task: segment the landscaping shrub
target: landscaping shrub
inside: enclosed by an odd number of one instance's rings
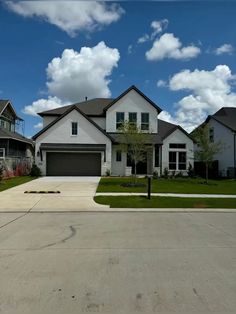
[[[194,171],[193,167],[191,163],[189,163],[188,170],[187,172],[189,177],[192,178],[194,177]]]
[[[40,168],[35,164],[33,164],[31,169],[30,176],[35,177],[40,177],[42,175],[41,172]]]
[[[0,183],[2,181],[3,177],[3,172],[4,170],[2,165],[0,165]]]
[[[166,180],[169,176],[169,171],[167,167],[165,169],[164,167],[163,176]]]
[[[153,179],[158,179],[158,173],[159,172],[155,171],[153,173]]]
[[[111,173],[109,169],[107,169],[105,173],[106,176],[109,177]]]

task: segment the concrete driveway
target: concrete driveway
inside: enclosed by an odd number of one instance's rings
[[[93,200],[100,178],[101,177],[43,177],[7,190],[0,193],[1,202],[0,203],[0,212],[5,211],[19,211],[23,212],[34,211],[70,211],[85,210],[97,208],[108,208],[108,206],[96,204]],[[60,191],[60,194],[25,194],[24,191]]]
[[[56,314],[107,313],[111,314],[158,313],[164,314],[177,313],[185,314],[208,313],[236,313],[236,213],[230,213],[110,213],[31,213],[26,214],[0,213],[0,314]]]

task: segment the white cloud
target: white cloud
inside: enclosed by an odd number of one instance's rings
[[[190,131],[204,121],[207,115],[214,113],[222,107],[236,107],[236,94],[232,89],[234,83],[236,79],[236,76],[232,74],[230,68],[226,65],[218,65],[214,70],[210,71],[197,69],[191,72],[190,70],[185,70],[176,74],[170,79],[169,84],[170,90],[175,91],[180,91],[185,90],[189,92],[189,94],[183,98],[176,104],[175,114],[169,118],[176,123],[182,125],[186,130]]]
[[[168,85],[166,81],[160,79],[160,80],[157,81],[157,87],[167,87]]]
[[[233,46],[230,44],[224,44],[216,49],[215,50],[215,54],[217,55],[228,54],[232,54],[232,53],[234,50]]]
[[[127,50],[128,54],[131,54],[132,52],[133,46],[131,45],[129,45]]]
[[[120,58],[119,50],[107,47],[103,41],[93,47],[82,47],[80,51],[78,52],[72,49],[65,49],[60,57],[54,58],[48,65],[47,70],[46,68],[48,80],[46,84],[48,88],[48,92],[51,96],[47,99],[40,99],[36,101],[31,105],[25,107],[24,112],[28,114],[34,115],[38,112],[51,109],[76,102],[84,100],[87,95],[88,98],[105,97],[110,97],[111,93],[109,88],[110,78],[109,78],[113,70],[117,65]]]
[[[71,36],[75,36],[79,31],[86,30],[91,31],[104,25],[108,25],[113,22],[116,22],[125,11],[117,4],[109,4],[104,2],[94,1],[51,1],[45,0],[43,1],[7,1],[6,3],[9,9],[16,13],[25,17],[37,17],[42,19],[51,24],[55,25],[67,33]]]
[[[175,37],[172,33],[164,33],[160,38],[155,40],[153,44],[153,46],[150,50],[146,52],[146,56],[147,60],[153,61],[156,60],[161,60],[165,58],[170,58],[184,60],[195,58],[201,52],[200,48],[197,47],[193,45],[185,46],[187,47],[182,47],[182,44],[179,39]]]
[[[37,116],[37,113],[48,110],[57,108],[63,106],[70,104],[65,102],[64,102],[60,99],[56,97],[49,96],[48,99],[40,99],[36,101],[33,102],[32,105],[29,105],[24,108],[23,112],[26,114],[30,115]]]
[[[41,129],[43,127],[43,123],[41,122],[40,122],[35,125],[34,126],[35,129]]]
[[[140,44],[141,44],[149,40],[150,38],[148,34],[145,34],[139,38],[138,39],[137,43]]]
[[[153,30],[151,34],[145,34],[139,38],[138,39],[137,43],[140,44],[144,43],[150,40],[154,40],[156,36],[167,28],[168,26],[169,21],[166,19],[161,19],[163,20],[156,21],[152,21],[150,27],[151,25],[152,30]]]
[[[154,39],[156,36],[158,34],[165,30],[168,26],[169,22],[167,19],[162,19],[164,20],[154,21],[151,23],[151,27],[153,30],[153,31],[150,37],[152,39]]]

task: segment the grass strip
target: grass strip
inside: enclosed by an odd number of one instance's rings
[[[149,200],[144,196],[96,196],[94,199],[97,203],[106,205],[110,205],[111,208],[236,208],[236,199],[224,198],[226,199],[210,198],[192,198],[158,197],[153,197]]]

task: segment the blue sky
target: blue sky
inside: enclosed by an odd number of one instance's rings
[[[164,110],[162,118],[181,125],[189,131],[206,117],[223,106],[236,106],[236,36],[236,2],[185,2],[106,2],[92,3],[87,1],[86,8],[79,2],[73,2],[74,8],[67,4],[59,9],[63,2],[37,1],[28,2],[0,3],[0,98],[11,100],[18,113],[25,121],[25,136],[31,136],[39,130],[35,126],[41,121],[34,112],[82,100],[86,97],[116,97],[133,83]]]

